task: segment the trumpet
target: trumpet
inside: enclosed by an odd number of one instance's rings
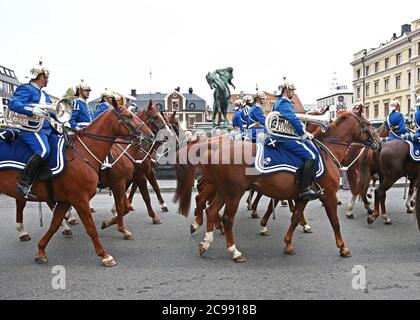
[[[12,111],[6,106],[3,106],[3,110],[5,126],[12,128],[23,130],[31,132],[39,132],[43,126],[45,119],[47,119],[56,130],[62,133],[62,129],[61,125],[67,122],[71,119],[72,113],[72,105],[68,99],[62,99],[56,104],[51,104],[47,105],[43,104],[35,104],[32,106],[37,106],[41,108],[47,112],[51,112],[55,114],[57,120],[48,115],[44,117],[33,115],[34,116],[29,116]]]

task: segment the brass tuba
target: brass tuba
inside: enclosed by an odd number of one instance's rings
[[[62,131],[61,124],[68,122],[71,118],[73,109],[71,104],[68,99],[62,99],[56,104],[34,104],[48,112],[53,112],[55,115],[58,121],[51,117],[52,116],[40,117],[35,115],[29,116],[12,111],[6,106],[3,106],[3,112],[5,125],[6,127],[18,129],[26,131],[35,132],[39,132],[43,126],[45,119],[47,119],[55,129],[61,133]]]
[[[298,140],[300,140],[300,138],[292,124],[288,121],[277,111],[272,111],[266,118],[265,127],[266,125],[267,133],[270,135],[287,138]],[[326,114],[318,116],[313,115],[301,114],[296,114],[297,118],[303,122],[304,124],[309,123],[315,124],[321,126],[321,130],[325,133],[330,121],[330,117],[328,112]]]

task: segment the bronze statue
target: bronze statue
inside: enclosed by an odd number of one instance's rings
[[[229,124],[227,117],[227,110],[229,106],[230,102],[231,93],[230,92],[229,85],[236,89],[232,82],[233,76],[233,68],[231,67],[221,69],[217,69],[214,73],[209,72],[206,76],[207,81],[211,89],[215,89],[214,92],[213,119],[213,126],[216,126],[215,119],[217,114],[219,115],[217,124],[220,126],[221,120],[221,115],[223,115],[223,121],[225,124]]]

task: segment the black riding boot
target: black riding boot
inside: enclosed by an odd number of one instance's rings
[[[311,188],[310,186],[312,181],[314,165],[315,165],[315,161],[314,159],[310,159],[305,162],[302,175],[301,181],[301,185],[300,198],[305,201],[309,201],[314,200],[319,198],[321,194],[321,190],[316,191],[312,189]]]
[[[34,154],[30,159],[26,165],[24,169],[17,187],[17,191],[23,194],[26,199],[36,200],[38,198],[31,192],[31,188],[33,181],[37,175],[42,164],[44,160],[40,155]]]

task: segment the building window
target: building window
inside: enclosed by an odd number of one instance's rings
[[[389,58],[386,58],[385,61],[385,70],[389,68]]]
[[[412,50],[410,47],[408,50],[408,57],[411,58],[412,56]]]
[[[389,78],[385,78],[387,79],[384,79],[384,88],[385,92],[388,92],[389,90]]]
[[[359,79],[360,79],[360,70],[359,68],[356,72],[356,78]]]
[[[163,111],[164,109],[163,110],[163,105],[161,103],[157,103],[156,106],[158,109],[158,110]]]
[[[370,119],[369,118],[369,112],[370,114],[369,109],[369,105],[366,105],[365,108],[366,118]]]
[[[193,126],[196,121],[196,115],[189,115],[188,118],[188,125],[189,127],[193,127]]]
[[[365,69],[365,75],[368,76],[369,76],[369,66],[366,66]]]
[[[375,65],[375,73],[378,73],[379,71],[379,62],[376,62]]]
[[[380,105],[376,104],[374,106],[374,117],[376,120],[379,116],[379,106]]]
[[[359,100],[360,98],[360,86],[356,87],[356,100]]]
[[[411,84],[411,71],[408,71],[407,76],[408,74],[408,85],[410,88]]]
[[[379,81],[376,81],[374,84],[374,91],[376,95],[379,94]]]
[[[368,83],[365,88],[366,96],[367,97],[369,97],[369,91],[370,87]]]
[[[400,89],[401,87],[401,76],[399,75],[398,74],[395,78],[395,83],[396,89]]]
[[[387,102],[388,103],[384,103],[384,107],[385,117],[389,115],[389,103]]]
[[[420,81],[420,68],[418,68],[417,71],[417,81]]]
[[[401,63],[401,53],[397,53],[399,54],[396,54],[396,65],[400,65]]]
[[[175,111],[179,111],[179,100],[172,100],[172,110]]]
[[[420,56],[420,41],[418,44],[418,54],[416,55]]]
[[[194,103],[190,103],[189,105],[189,109],[194,110],[196,108],[196,104]]]

